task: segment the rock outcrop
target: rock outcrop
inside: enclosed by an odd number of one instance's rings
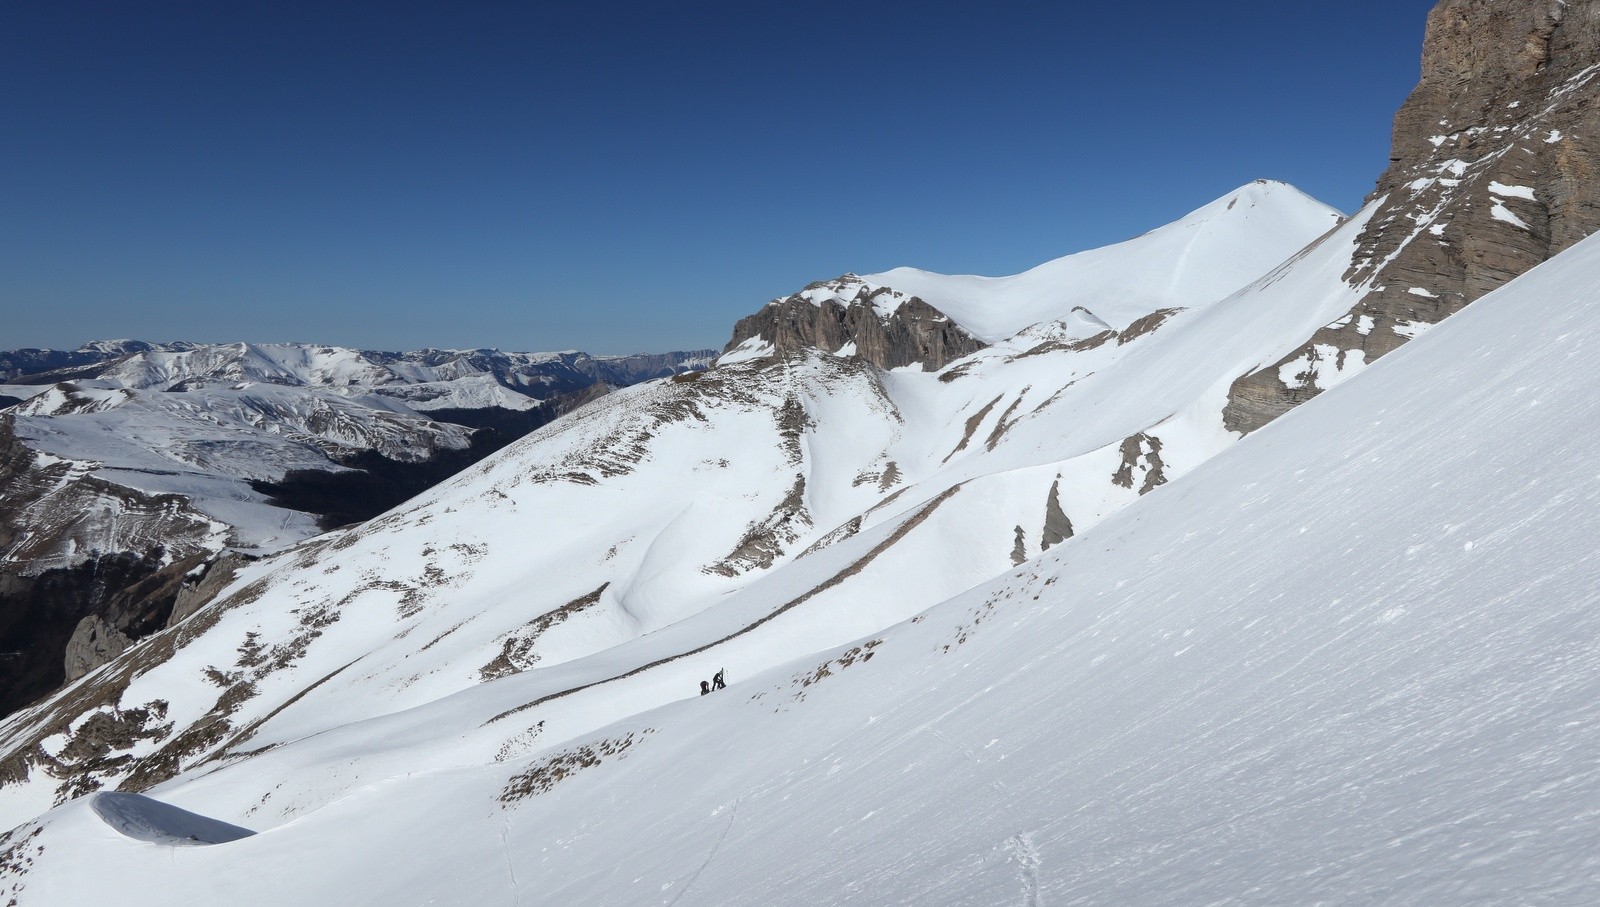
[[[852,273],[839,278],[810,284],[802,292],[775,300],[736,324],[725,354],[750,345],[765,345],[764,352],[780,353],[808,348],[857,357],[886,370],[919,364],[925,371],[936,371],[948,363],[987,346],[927,302],[886,287],[874,287]]]
[[[1390,164],[1368,201],[1380,205],[1363,233],[1348,280],[1369,289],[1350,314],[1320,329],[1305,344],[1277,362],[1236,381],[1224,416],[1229,430],[1250,432],[1336,383],[1342,377],[1389,352],[1466,305],[1600,229],[1600,33],[1600,4],[1589,0],[1443,0],[1429,14],[1420,81],[1395,118]]]

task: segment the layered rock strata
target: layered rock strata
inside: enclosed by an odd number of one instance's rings
[[[765,352],[781,353],[808,348],[857,357],[885,370],[916,365],[929,372],[987,346],[948,317],[918,297],[868,284],[852,273],[839,278],[811,284],[799,293],[771,301],[756,313],[738,321],[725,353],[765,343]]]
[[[1363,233],[1347,280],[1369,290],[1346,316],[1321,328],[1301,346],[1276,362],[1235,381],[1224,416],[1230,431],[1251,432],[1600,228],[1600,43],[1600,3],[1556,0],[1444,0],[1429,14],[1420,81],[1395,118],[1390,164],[1368,202],[1380,205]]]

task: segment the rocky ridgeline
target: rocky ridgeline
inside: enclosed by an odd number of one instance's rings
[[[725,352],[731,352],[753,339],[768,344],[776,354],[813,347],[835,354],[848,349],[857,357],[887,370],[917,364],[927,371],[936,371],[948,363],[986,347],[948,317],[918,297],[902,294],[888,287],[873,287],[851,273],[838,278],[811,284],[798,293],[772,301],[756,313],[738,321]]]
[[[1475,300],[1600,229],[1600,65],[1600,3],[1586,0],[1443,0],[1429,14],[1420,81],[1395,118],[1390,164],[1369,200],[1382,202],[1364,230],[1348,281],[1371,288],[1347,316],[1327,325],[1279,362],[1237,380],[1224,416],[1231,431],[1250,432],[1336,383],[1340,377],[1380,357]]]

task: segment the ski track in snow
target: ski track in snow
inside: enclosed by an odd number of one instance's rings
[[[515,870],[515,862],[510,849],[508,841],[510,826],[509,816],[502,816],[500,828],[498,834],[500,845],[505,858],[507,871],[511,886],[514,905],[518,907],[522,904],[520,889]]]
[[[668,903],[668,907],[673,907],[686,895],[715,857],[722,847],[737,818],[740,799],[736,798],[732,807],[728,822],[712,848],[703,861],[676,896]]]
[[[1026,833],[1020,833],[1008,839],[1007,843],[1020,867],[1024,907],[1040,907],[1041,903],[1039,888],[1039,873],[1041,862],[1041,856],[1030,835]]]

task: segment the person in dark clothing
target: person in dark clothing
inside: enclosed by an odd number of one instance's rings
[[[715,674],[711,684],[712,691],[724,689],[725,685],[724,677],[725,669],[719,669],[719,671]]]
[[[712,692],[710,682],[702,680],[700,683],[700,693],[702,696]]]

